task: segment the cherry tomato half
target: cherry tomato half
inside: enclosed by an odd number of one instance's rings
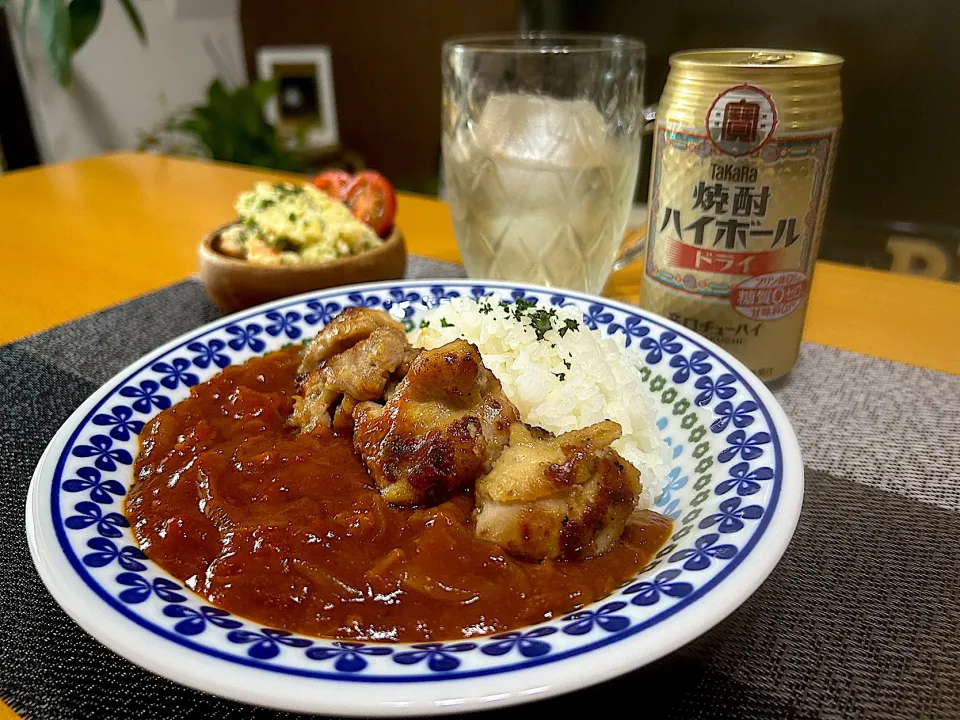
[[[396,197],[393,187],[383,175],[374,171],[364,171],[357,174],[353,182],[346,191],[344,202],[349,206],[355,217],[371,226],[381,237],[385,237],[393,227],[396,210]]]
[[[312,182],[315,187],[325,192],[332,197],[340,201],[344,201],[346,191],[354,179],[354,175],[342,170],[328,170],[319,174],[313,178]]]

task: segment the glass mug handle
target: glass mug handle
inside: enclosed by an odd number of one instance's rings
[[[641,256],[645,249],[645,232],[635,233],[636,237],[635,242],[623,250],[621,254],[614,263],[613,270],[620,270],[632,263]],[[652,134],[655,126],[657,108],[657,104],[653,104],[643,108],[642,112],[644,121],[644,126],[642,132],[645,135]]]

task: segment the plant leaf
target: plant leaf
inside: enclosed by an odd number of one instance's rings
[[[255,98],[250,88],[236,90],[235,97],[236,116],[247,136],[254,138],[263,137],[264,120],[262,107]]]
[[[178,122],[175,129],[185,132],[195,133],[201,135],[209,130],[209,123],[203,120],[192,117],[187,117]]]
[[[215,80],[208,86],[205,104],[196,106],[169,122],[174,129],[191,137],[208,151],[208,156],[214,159],[277,169],[301,170],[303,163],[298,157],[286,150],[279,141],[274,127],[267,123],[263,115],[263,103],[276,92],[276,81],[268,80],[229,91],[220,80]]]
[[[147,45],[147,36],[141,15],[136,7],[131,0],[120,0],[120,3],[142,44]]]
[[[250,85],[248,89],[250,94],[261,108],[278,92],[278,83],[276,79],[267,79],[258,81]]]
[[[208,108],[217,112],[222,112],[229,115],[230,107],[230,96],[225,87],[218,77],[210,83],[207,93],[208,101]]]
[[[23,8],[19,32],[19,40],[24,59],[29,57],[26,51],[27,32],[29,16],[32,6],[32,0],[24,0]]]
[[[38,0],[38,27],[47,60],[54,77],[61,86],[65,88],[70,86],[72,79],[70,44],[70,20],[67,7],[59,0]]]
[[[97,28],[102,18],[102,0],[71,0],[68,9],[70,23],[71,53],[77,53]]]

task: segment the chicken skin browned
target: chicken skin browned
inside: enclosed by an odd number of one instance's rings
[[[512,425],[509,445],[502,452],[489,473],[476,482],[475,530],[477,537],[497,544],[512,555],[528,560],[573,559],[602,555],[617,542],[638,500],[641,489],[638,470],[608,446],[622,435],[620,425],[611,421],[605,421],[583,429],[572,431],[556,437],[546,431],[519,423]]]
[[[343,311],[321,330],[308,347],[300,366],[302,396],[296,399],[293,420],[305,432],[311,431],[319,424],[329,427],[333,425],[338,432],[349,432],[352,427],[352,411],[358,402],[381,399],[387,384],[401,365],[409,360],[411,349],[400,324],[383,311],[356,307]],[[340,402],[332,418],[331,410]]]
[[[308,373],[318,367],[320,363],[341,352],[348,349],[369,336],[378,327],[391,328],[403,334],[403,326],[387,313],[381,310],[362,307],[348,307],[339,313],[320,331],[309,345],[305,353],[299,369],[300,374]]]
[[[505,395],[499,381],[483,364],[477,347],[463,340],[457,340],[434,350],[422,351],[411,363],[407,374],[395,389],[386,404],[360,403],[354,411],[354,447],[365,462],[385,499],[395,504],[412,505],[437,503],[457,488],[469,485],[490,470],[508,440],[511,423],[519,422],[518,411]]]

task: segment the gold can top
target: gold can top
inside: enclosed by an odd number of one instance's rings
[[[816,52],[779,49],[735,48],[717,48],[680,51],[670,56],[669,61],[671,67],[693,70],[744,68],[758,69],[813,70],[838,70],[843,63],[843,58],[837,55]]]

